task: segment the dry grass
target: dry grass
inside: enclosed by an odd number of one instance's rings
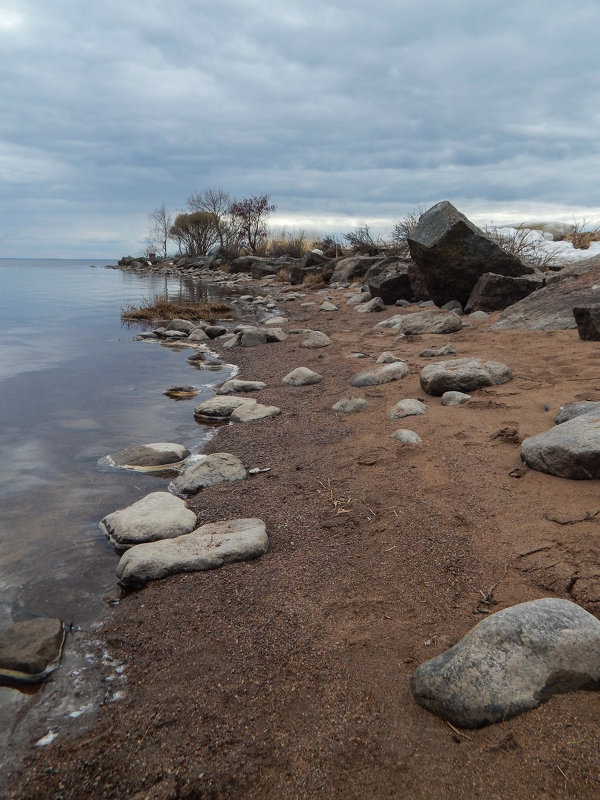
[[[600,241],[600,226],[590,228],[590,220],[584,219],[580,221],[574,221],[570,231],[563,237],[565,241],[570,241],[575,249],[587,250],[592,242]]]
[[[145,321],[158,321],[175,319],[215,321],[231,310],[230,306],[222,302],[206,302],[196,303],[186,302],[179,299],[171,299],[164,293],[155,295],[150,299],[142,298],[141,304],[137,307],[130,304],[121,309],[121,319],[126,322]]]
[[[311,289],[325,288],[327,284],[324,280],[322,274],[318,273],[312,273],[305,276],[303,282],[305,286]]]
[[[483,227],[486,236],[507,252],[518,257],[525,263],[542,271],[546,271],[556,263],[556,256],[546,250],[529,236],[530,229],[520,225],[512,232],[499,230],[494,227]]]

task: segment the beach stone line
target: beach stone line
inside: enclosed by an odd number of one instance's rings
[[[531,469],[564,478],[575,479],[600,479],[600,412],[593,411],[575,417],[544,432],[525,439],[521,445],[521,458]]]
[[[195,530],[197,519],[196,514],[188,508],[184,501],[167,492],[154,492],[125,508],[113,512],[102,519],[99,526],[118,553],[130,547],[142,543],[177,537]]]
[[[450,407],[463,405],[467,403],[471,400],[471,395],[457,391],[448,391],[443,393],[441,400],[441,405]]]
[[[555,424],[561,424],[575,417],[592,412],[600,413],[600,402],[596,401],[580,401],[574,403],[562,405],[554,420]]]
[[[512,379],[512,374],[509,368],[502,363],[473,358],[462,358],[429,364],[422,369],[420,376],[421,387],[427,394],[439,396],[448,391],[456,391],[467,392],[488,386],[504,384]]]
[[[238,392],[247,392],[260,391],[268,387],[266,383],[258,381],[251,381],[239,379],[230,379],[223,384],[216,392],[217,395],[226,395]]]
[[[399,361],[381,366],[372,370],[363,371],[352,378],[350,382],[350,386],[355,387],[363,387],[383,384],[401,379],[407,375],[409,371],[408,366],[403,362]]]
[[[399,401],[388,413],[388,419],[393,420],[400,419],[409,416],[426,414],[427,409],[427,405],[418,399],[409,398]]]
[[[572,601],[545,598],[510,607],[491,615],[478,624],[454,647],[420,666],[411,678],[411,689],[416,702],[451,723],[460,727],[475,728],[502,721],[536,707],[554,694],[580,689],[598,688],[600,684],[600,621]]]
[[[40,682],[58,666],[65,637],[64,626],[59,618],[36,618],[15,623],[0,631],[0,684],[30,684]]]
[[[392,433],[390,438],[397,440],[404,444],[416,445],[422,443],[422,438],[415,432],[408,429],[399,429]]]
[[[201,456],[187,464],[183,472],[171,482],[171,486],[177,494],[194,494],[207,487],[215,485],[224,481],[231,482],[243,480],[248,476],[240,458],[228,453],[215,453]]]
[[[323,376],[305,367],[298,367],[286,375],[281,381],[292,386],[302,386],[315,384],[319,383],[323,380]]]
[[[448,355],[456,355],[456,350],[453,344],[449,344],[445,346],[435,349],[425,349],[420,352],[419,356],[423,358],[442,357]]]
[[[308,330],[305,332],[306,336],[300,343],[300,347],[311,349],[315,349],[329,346],[334,343],[332,341],[325,333],[318,331]]]
[[[156,442],[127,448],[106,457],[109,463],[115,466],[142,471],[150,471],[162,468],[176,466],[189,457],[190,452],[185,446],[175,443]]]
[[[332,410],[343,413],[352,413],[360,410],[366,407],[368,403],[366,399],[354,397],[347,397],[349,398],[344,398],[337,402],[332,406]]]
[[[264,521],[254,518],[221,521],[204,525],[193,532],[175,539],[137,545],[126,551],[120,560],[117,569],[117,577],[122,585],[128,588],[140,588],[150,581],[159,580],[178,573],[203,571],[220,567],[228,563],[258,558],[268,551],[269,543]]]
[[[386,307],[384,302],[381,297],[375,297],[362,304],[358,304],[358,307],[355,309],[357,313],[364,313],[362,314],[384,311]]]

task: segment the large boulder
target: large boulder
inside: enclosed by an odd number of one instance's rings
[[[180,476],[174,479],[171,485],[175,492],[186,495],[193,494],[207,487],[215,485],[224,481],[231,482],[243,480],[248,476],[240,458],[228,453],[215,453],[208,455],[203,455],[188,464]]]
[[[388,262],[384,262],[369,269],[365,277],[365,282],[368,286],[372,298],[380,297],[386,305],[395,304],[398,299],[412,300],[413,292],[408,271],[408,264],[398,260]]]
[[[521,457],[530,468],[559,477],[574,479],[600,479],[600,414],[596,409],[573,418],[546,431],[525,439],[521,446]]]
[[[539,705],[553,694],[580,689],[598,688],[600,680],[600,621],[573,602],[561,599],[545,598],[510,607],[487,617],[470,631],[457,645],[420,666],[411,678],[411,689],[416,702],[453,724],[461,727],[474,728],[505,720]]]
[[[150,581],[159,580],[176,573],[204,571],[217,568],[228,563],[256,558],[267,552],[269,544],[264,522],[260,519],[250,518],[223,521],[204,525],[193,532],[175,539],[138,545],[130,549],[121,557],[117,569],[117,576],[122,585],[128,588],[140,588]]]
[[[145,542],[177,537],[192,532],[196,526],[197,517],[184,501],[167,492],[153,492],[129,506],[109,514],[100,521],[99,526],[115,549],[120,552],[132,546]]]
[[[479,277],[487,272],[503,275],[516,276],[534,273],[533,267],[525,264],[518,258],[502,249],[446,200],[435,205],[423,214],[408,240],[411,255],[421,271],[428,291],[436,304],[441,305],[451,300],[457,300],[464,305]]]
[[[590,304],[585,306],[577,306],[573,308],[573,313],[578,329],[580,339],[587,341],[600,341],[600,304]]]
[[[429,364],[422,369],[420,376],[420,383],[424,391],[433,396],[440,396],[449,391],[457,391],[466,393],[484,387],[503,384],[513,379],[510,369],[502,363],[474,358],[462,358]]]
[[[58,666],[65,637],[65,631],[61,620],[56,618],[37,618],[18,622],[0,631],[0,684],[27,684],[39,682]]]
[[[466,312],[481,310],[486,312],[502,310],[524,298],[544,286],[545,280],[541,271],[532,275],[513,277],[486,272],[479,279],[473,288],[465,307]]]

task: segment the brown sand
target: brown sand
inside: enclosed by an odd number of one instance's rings
[[[194,502],[202,522],[239,516],[259,516],[266,521],[272,548],[264,558],[202,574],[179,576],[157,583],[125,598],[101,632],[111,653],[126,664],[126,697],[79,721],[44,750],[33,752],[12,781],[13,798],[276,798],[280,800],[327,798],[591,798],[600,795],[599,694],[582,692],[555,697],[534,711],[478,731],[458,731],[414,703],[408,681],[417,666],[457,641],[489,611],[545,596],[572,598],[594,613],[600,610],[599,522],[600,500],[597,481],[567,481],[520,468],[519,439],[548,428],[561,403],[600,398],[600,354],[596,343],[579,341],[577,332],[490,331],[494,316],[449,336],[415,336],[394,344],[392,331],[373,331],[373,325],[398,310],[362,315],[344,305],[344,292],[334,292],[341,311],[325,313],[282,302],[291,326],[329,332],[335,344],[320,350],[300,349],[297,334],[280,344],[230,351],[242,378],[264,380],[269,388],[255,397],[283,408],[281,417],[243,425],[223,426],[207,450],[233,452],[249,467],[272,467],[269,473],[203,491]],[[467,407],[446,408],[419,388],[420,350],[454,342],[458,356],[477,356],[507,362],[515,377],[509,384],[476,392]],[[369,367],[383,350],[393,350],[409,364],[411,374],[399,382],[360,390],[347,386],[353,374]],[[405,396],[425,399],[428,414],[394,422],[386,419],[387,410]],[[321,384],[295,389],[280,379],[296,366],[306,366],[326,376]],[[331,404],[350,394],[367,398],[368,408],[352,415],[334,414]],[[417,431],[425,442],[417,448],[400,444],[389,435],[401,426]],[[371,358],[349,358],[360,349]]]

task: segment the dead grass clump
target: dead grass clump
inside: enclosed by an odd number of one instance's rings
[[[316,289],[325,288],[327,284],[320,273],[311,273],[304,276],[303,284],[307,287],[311,289]]]
[[[575,249],[587,250],[592,242],[600,241],[600,227],[589,228],[590,221],[586,219],[579,221],[574,221],[569,232],[564,235],[564,240],[571,242]]]
[[[291,275],[291,270],[288,268],[281,268],[277,273],[275,279],[277,282],[284,283],[289,283]]]
[[[182,301],[181,299],[171,299],[165,294],[156,294],[150,299],[142,298],[140,306],[128,305],[121,310],[121,319],[127,322],[165,320],[172,319],[198,320],[213,321],[220,318],[232,309],[226,303],[218,301],[194,303]]]
[[[541,271],[547,271],[557,262],[554,254],[548,251],[530,235],[530,229],[520,226],[512,231],[502,231],[494,227],[484,227],[486,236],[507,252],[517,257],[525,263]]]
[[[304,231],[300,231],[296,233],[287,233],[284,228],[279,236],[269,239],[265,248],[265,255],[271,258],[277,258],[281,256],[288,255],[297,258],[301,258],[310,248]]]

